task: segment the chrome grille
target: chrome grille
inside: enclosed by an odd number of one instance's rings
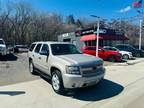
[[[82,66],[80,69],[80,70],[82,74],[82,76],[95,76],[100,74],[101,71],[102,73],[103,68],[102,64],[98,64],[96,65],[86,66]]]

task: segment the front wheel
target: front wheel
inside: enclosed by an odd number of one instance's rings
[[[35,74],[35,70],[32,60],[29,62],[29,70],[31,74]]]
[[[113,62],[115,62],[115,57],[113,56],[109,56],[108,59],[108,61]]]
[[[62,78],[60,71],[56,70],[53,72],[52,73],[52,87],[55,92],[59,94],[63,94],[64,92],[64,88]]]
[[[136,57],[141,57],[140,53],[138,53],[137,52]]]
[[[126,54],[125,53],[122,57],[123,59],[128,60],[129,58],[130,57]]]

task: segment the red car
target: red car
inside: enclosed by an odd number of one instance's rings
[[[104,50],[104,49],[99,47],[98,52],[98,56],[104,60],[107,60],[112,62],[117,61],[122,61],[122,57],[120,53],[117,51],[112,51],[108,50],[110,51]],[[80,49],[84,52],[83,53],[92,55],[96,56],[96,46],[86,46]]]

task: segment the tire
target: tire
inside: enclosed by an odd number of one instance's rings
[[[60,71],[56,70],[55,69],[52,73],[51,82],[52,80],[52,87],[54,91],[58,94],[64,94],[65,92],[65,90],[63,84],[62,77]]]
[[[141,57],[140,53],[136,53],[136,57]]]
[[[129,59],[129,55],[125,54],[122,56],[123,59],[128,60]]]
[[[33,64],[33,61],[31,59],[29,62],[29,71],[31,74],[35,74],[36,72],[35,73],[35,68]]]
[[[108,59],[108,61],[113,62],[115,62],[115,57],[113,56],[109,56]]]

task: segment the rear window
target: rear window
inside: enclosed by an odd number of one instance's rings
[[[36,44],[32,44],[30,47],[29,51],[33,51],[34,48]]]

